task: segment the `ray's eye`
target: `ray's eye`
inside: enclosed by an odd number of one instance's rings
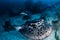
[[[34,28],[33,29],[35,28],[36,30],[36,25],[33,23],[31,23],[30,26]]]
[[[31,24],[31,26],[37,26],[35,24]]]

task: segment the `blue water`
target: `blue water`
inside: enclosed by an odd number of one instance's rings
[[[34,5],[33,6],[40,2],[43,2],[41,3],[45,5],[41,6],[42,9],[46,7],[46,6],[51,7],[52,7],[52,9],[48,9],[43,12],[39,13],[41,12],[37,13],[31,12],[28,11],[28,13],[24,11],[26,11],[26,10],[19,12],[20,7],[21,8],[24,9],[25,7],[25,2],[28,0],[0,0],[0,12],[1,10],[0,15],[0,40],[28,40],[28,38],[27,38],[20,33],[20,32],[13,30],[14,31],[5,32],[3,26],[5,24],[5,20],[6,21],[10,20],[11,25],[15,25],[18,26],[23,24],[28,20],[32,20],[38,19],[42,16],[40,15],[43,14],[43,13],[47,15],[46,19],[48,23],[50,23],[51,25],[52,20],[56,20],[57,19],[56,14],[59,10],[59,9],[60,6],[57,6],[56,5],[57,1],[58,2],[60,2],[59,0],[34,0],[30,3],[34,3],[30,6]],[[24,14],[20,14],[22,12],[24,12],[30,16],[32,18],[30,18],[26,20],[23,20],[23,18]],[[52,35],[45,39],[46,40],[56,40],[54,36],[53,33],[54,35],[54,29],[52,33],[52,34],[50,34]],[[10,15],[9,12],[9,8],[11,8],[11,10],[15,13],[12,15],[11,13],[12,17],[8,16]],[[19,13],[19,14],[18,16],[17,13]],[[16,13],[16,16],[13,16],[15,15]],[[60,3],[57,4],[58,5]],[[56,9],[57,7],[58,9]],[[28,1],[29,3],[29,0]],[[40,8],[40,7],[39,6],[39,8]],[[57,12],[57,10],[58,10],[58,11]],[[45,15],[44,14],[44,16],[45,16]],[[59,33],[58,32],[58,34],[59,34]],[[60,36],[59,37],[60,39]]]

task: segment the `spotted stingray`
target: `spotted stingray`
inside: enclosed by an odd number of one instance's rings
[[[50,35],[52,31],[52,27],[47,23],[46,23],[44,19],[39,19],[41,20],[34,20],[26,22],[27,23],[21,26],[23,27],[16,27],[16,30],[20,30],[18,31],[26,37],[32,40],[42,40]]]

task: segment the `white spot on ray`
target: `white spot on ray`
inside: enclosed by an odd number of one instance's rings
[[[19,26],[20,27],[15,27],[15,28],[17,31],[23,28]]]

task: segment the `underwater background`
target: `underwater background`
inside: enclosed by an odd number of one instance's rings
[[[25,37],[19,32],[11,28],[11,29],[6,28],[8,29],[6,30],[3,28],[9,25],[5,25],[8,20],[8,23],[12,24],[10,26],[12,25],[14,27],[22,25],[26,23],[26,21],[30,21],[33,20],[38,19],[42,16],[44,16],[47,22],[48,23],[52,25],[53,27],[52,26],[53,29],[51,35],[50,35],[46,38],[43,40],[60,40],[60,0],[0,0],[0,40],[29,40],[29,39]],[[54,23],[54,21],[55,21],[55,22]],[[57,25],[57,26],[56,27],[56,25]]]

